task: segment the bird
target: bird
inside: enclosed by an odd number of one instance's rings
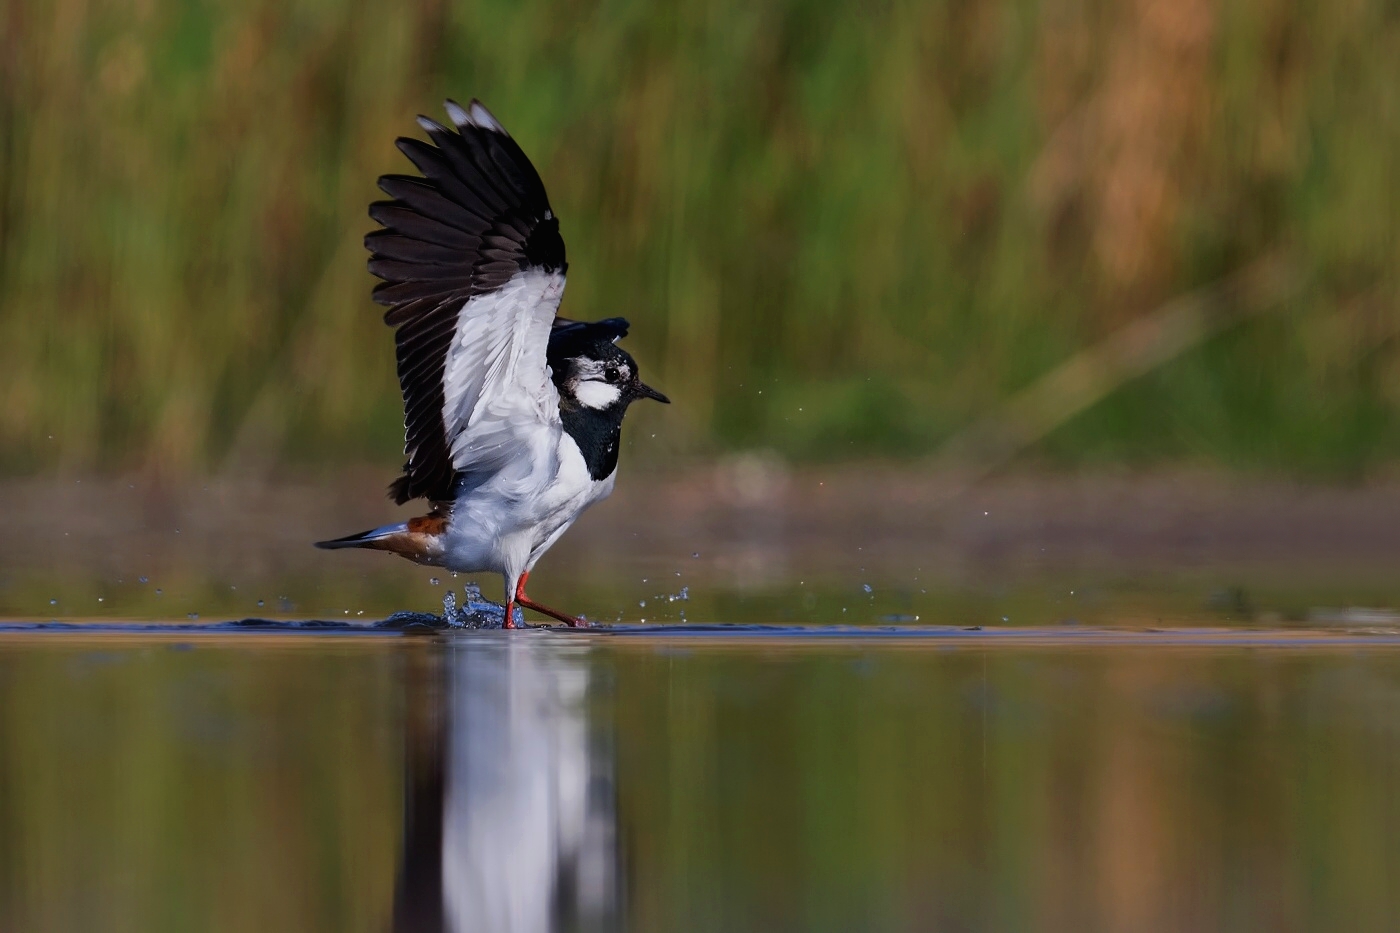
[[[477,99],[464,107],[449,99],[444,106],[452,127],[421,115],[417,121],[429,140],[402,136],[395,144],[421,174],[384,174],[377,185],[390,199],[373,202],[368,214],[380,227],[365,236],[369,271],[381,280],[372,291],[373,301],[389,307],[383,318],[395,331],[397,369],[404,405],[406,463],[388,493],[398,505],[422,498],[431,506],[424,516],[315,544],[323,549],[366,548],[389,551],[415,562],[462,573],[500,573],[505,585],[504,628],[515,628],[515,606],[541,613],[574,627],[587,621],[530,599],[525,586],[536,563],[588,507],[607,497],[615,486],[622,422],[630,404],[645,398],[669,404],[667,396],[641,381],[635,359],[617,344],[631,326],[621,316],[588,322],[558,316],[568,270],[564,242],[544,186],[529,158],[496,118]]]

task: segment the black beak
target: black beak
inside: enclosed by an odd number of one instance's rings
[[[649,398],[668,405],[671,402],[667,396],[657,390],[639,381],[635,383],[633,390],[634,396],[638,398]]]

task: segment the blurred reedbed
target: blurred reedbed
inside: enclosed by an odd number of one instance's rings
[[[406,167],[390,142],[446,96],[483,98],[536,160],[562,221],[573,272],[563,311],[577,317],[626,314],[635,325],[629,344],[677,406],[638,425],[641,455],[658,460],[759,445],[799,459],[966,450],[995,464],[1029,450],[1051,462],[1188,460],[1299,471],[1357,472],[1400,453],[1400,97],[1400,13],[1380,0],[1300,7],[1269,0],[1189,0],[830,3],[431,3],[13,0],[0,8],[0,468],[15,473],[58,467],[260,472],[286,461],[392,459],[401,420],[388,334],[369,300],[361,244],[377,174]],[[1287,285],[1224,298],[1219,313],[1183,322],[1171,299],[1229,282],[1264,261]]]

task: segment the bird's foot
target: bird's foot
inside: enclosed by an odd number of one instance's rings
[[[572,616],[541,604],[522,596],[516,600],[520,606],[551,617],[570,627],[590,627],[587,619],[581,616]]]
[[[529,575],[528,571],[521,575],[517,584],[514,601],[521,606],[551,617],[570,627],[589,627],[588,621],[582,616],[573,616],[539,603],[529,598],[525,592],[525,586]]]

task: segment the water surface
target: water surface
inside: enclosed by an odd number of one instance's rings
[[[371,930],[1385,930],[1400,920],[1400,640],[1388,630],[980,632],[957,626],[916,632],[778,629],[420,634],[223,631],[0,631],[0,930]]]

